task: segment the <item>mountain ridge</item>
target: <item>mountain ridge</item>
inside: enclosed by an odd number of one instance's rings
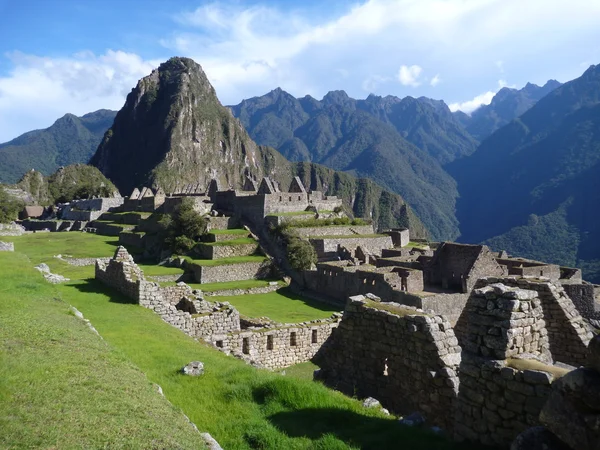
[[[257,181],[266,176],[273,178],[285,189],[296,175],[300,176],[308,189],[322,190],[329,195],[339,195],[355,214],[373,218],[381,227],[410,226],[419,235],[426,235],[425,228],[400,196],[388,193],[371,181],[358,179],[319,165],[289,162],[277,151],[269,147],[257,145],[250,137],[239,120],[232,115],[230,110],[222,106],[201,67],[191,59],[175,57],[162,64],[149,75],[141,79],[128,96],[123,108],[118,112],[112,127],[108,130],[91,161],[126,195],[135,187],[149,185],[162,188],[167,193],[176,191],[179,187],[190,184],[205,186],[215,178],[223,189],[241,189],[248,178]]]

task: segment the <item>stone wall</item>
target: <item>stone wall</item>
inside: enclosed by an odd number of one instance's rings
[[[526,428],[540,424],[539,415],[550,394],[550,386],[555,378],[556,368],[539,363],[535,365],[536,369],[519,370],[511,367],[506,361],[473,358],[464,354],[460,367],[460,388],[455,413],[454,435],[457,440],[465,439],[489,445],[506,447],[519,434]]]
[[[340,247],[344,247],[353,254],[359,246],[364,250],[372,254],[377,255],[381,254],[382,249],[393,247],[391,237],[387,236],[375,237],[360,237],[358,234],[356,238],[344,238],[332,236],[321,238],[311,238],[310,241],[316,251],[318,256],[324,256],[332,252],[337,252]]]
[[[119,234],[119,244],[126,246],[133,246],[139,248],[144,248],[145,233],[143,232],[121,231]]]
[[[454,400],[457,396],[459,383],[457,373],[461,359],[458,341],[450,324],[443,316],[425,314],[421,311],[397,304],[383,303],[361,296],[350,297],[339,327],[315,358],[321,369],[319,376],[327,384],[351,395],[376,397],[385,408],[398,413],[423,412],[430,423],[449,429],[452,425],[452,411]]]
[[[96,220],[102,213],[107,211],[112,208],[120,207],[124,203],[124,199],[121,197],[116,197],[112,198],[99,198],[95,199],[75,200],[63,206],[61,214],[61,218],[65,220],[82,221],[87,221]]]
[[[14,243],[12,242],[8,242],[0,241],[0,251],[13,252],[14,250]]]
[[[340,321],[337,316],[330,319],[318,320],[291,325],[266,327],[258,330],[245,330],[224,336],[213,335],[214,344],[221,349],[258,366],[273,369],[282,368],[302,362],[311,360],[328,339]]]
[[[201,243],[194,246],[194,252],[198,254],[201,259],[217,259],[230,257],[254,255],[258,249],[258,243],[227,245],[212,245]]]
[[[374,230],[373,225],[359,225],[361,226],[345,225],[342,226],[334,225],[329,226],[315,227],[294,227],[294,232],[301,237],[318,236],[344,236],[356,234],[360,235],[369,234],[374,234]]]
[[[397,273],[367,265],[357,266],[348,265],[344,262],[336,263],[318,263],[316,271],[304,271],[304,284],[312,291],[321,293],[337,300],[343,305],[350,296],[371,293],[385,300],[417,307],[421,307],[421,298],[417,295],[401,291],[401,278]]]
[[[550,353],[554,360],[577,366],[584,362],[588,344],[592,336],[591,330],[571,300],[567,295],[560,283],[533,279],[510,277],[497,279],[492,277],[481,279],[476,286],[477,288],[496,283],[500,283],[504,285],[537,292],[543,312],[543,318],[548,335]]]
[[[107,263],[101,260],[96,260],[96,279],[113,288],[147,308],[153,310],[166,322],[195,338],[202,339],[213,344],[220,350],[262,367],[271,368],[280,368],[310,360],[327,340],[339,323],[340,315],[336,313],[329,319],[293,324],[285,324],[269,323],[267,326],[242,330],[239,312],[227,302],[208,302],[203,299],[200,291],[196,291],[184,283],[179,283],[175,286],[162,287],[157,283],[146,281],[142,272],[124,247],[118,247],[114,257]]]
[[[587,283],[564,283],[563,281],[562,286],[568,296],[573,302],[580,314],[587,319],[593,319],[600,320],[600,305],[596,300],[596,294],[597,286]]]
[[[0,236],[18,236],[23,234],[27,231],[23,226],[13,222],[6,224],[0,223]]]
[[[203,266],[192,262],[186,264],[186,270],[193,272],[194,280],[199,283],[208,283],[245,280],[257,278],[260,279],[268,278],[271,273],[271,262],[267,260],[263,262],[251,262],[234,264],[211,266]]]

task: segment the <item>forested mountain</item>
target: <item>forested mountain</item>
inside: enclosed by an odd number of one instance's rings
[[[482,141],[494,132],[514,119],[520,116],[534,105],[545,96],[562,84],[555,80],[550,80],[542,87],[529,83],[523,88],[519,90],[512,88],[505,87],[501,89],[496,94],[489,105],[483,105],[477,109],[469,116],[459,111],[454,113],[456,117],[471,135],[477,140]]]
[[[78,163],[87,163],[99,144],[105,131],[111,126],[117,112],[108,110],[99,110],[80,117],[71,114],[67,114],[59,119],[47,129],[30,131],[6,143],[0,145],[0,183],[15,183],[29,170],[34,169],[48,176],[60,167]]]
[[[600,137],[600,66],[591,66],[581,77],[565,84],[552,91],[521,116],[497,131],[484,141],[474,154],[450,164],[447,169],[456,177],[460,194],[457,213],[464,242],[487,242],[495,248],[504,248],[521,255],[583,267],[588,270],[583,274],[593,280],[600,281]]]
[[[457,193],[454,182],[440,165],[472,153],[478,143],[468,135],[443,102],[423,98],[417,99],[409,97],[402,99],[392,96],[380,97],[372,95],[364,100],[351,99],[344,91],[331,91],[320,101],[308,96],[297,99],[279,88],[263,96],[246,100],[230,108],[258,143],[275,147],[286,157],[294,161],[311,161],[371,179],[405,198],[436,239],[452,239],[458,236],[458,225],[453,213]]]
[[[210,179],[217,179],[222,187],[241,189],[247,178],[257,181],[266,175],[279,182],[283,189],[287,189],[293,177],[299,175],[309,189],[322,190],[331,195],[339,195],[355,214],[372,218],[382,227],[411,226],[419,236],[426,234],[423,226],[400,196],[385,191],[370,180],[361,180],[316,164],[306,163],[291,163],[274,149],[257,145],[250,137],[240,122],[219,101],[213,88],[199,65],[189,58],[172,58],[141,80],[128,96],[124,106],[118,113],[111,128],[107,131],[91,162],[103,172],[127,196],[135,186],[150,185],[161,188],[168,193],[188,184],[208,185]],[[294,120],[291,116],[278,121]],[[265,132],[277,132],[269,127]]]

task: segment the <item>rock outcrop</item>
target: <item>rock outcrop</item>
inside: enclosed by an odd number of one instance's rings
[[[240,122],[219,101],[214,90],[200,66],[191,59],[175,57],[162,64],[148,76],[140,80],[128,96],[125,104],[116,117],[112,128],[108,130],[90,163],[111,179],[123,194],[129,194],[136,186],[149,185],[162,188],[165,193],[172,193],[187,185],[199,185],[205,188],[213,178],[224,189],[242,189],[250,180],[254,182],[268,176],[282,186],[288,187],[297,175],[307,188],[343,198],[345,204],[359,217],[371,217],[385,227],[409,227],[415,236],[424,235],[426,231],[421,223],[399,195],[388,193],[368,179],[360,179],[311,163],[291,163],[274,149],[258,146],[250,137]]]
[[[588,360],[586,366],[570,372],[552,385],[552,392],[540,414],[540,419],[547,429],[557,436],[573,450],[600,450],[600,336],[596,336],[590,343],[588,350]]]

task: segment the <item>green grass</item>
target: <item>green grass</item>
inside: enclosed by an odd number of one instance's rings
[[[427,243],[421,242],[409,241],[409,244],[408,242],[407,247],[411,247],[415,248],[422,249],[429,247],[429,244]]]
[[[0,448],[201,448],[200,440],[182,414],[161,397],[146,377],[123,353],[101,339],[71,313],[59,289],[45,282],[24,254],[2,253],[0,257],[0,397]]]
[[[198,283],[186,283],[194,289],[199,289],[205,292],[212,292],[224,290],[239,289],[249,289],[269,286],[269,280],[262,280],[253,279],[249,280],[237,281],[211,283],[202,284]],[[284,282],[278,280],[279,286],[285,286]],[[167,283],[161,283],[161,285],[167,285]]]
[[[242,256],[223,258],[213,260],[199,259],[194,259],[186,255],[185,259],[190,263],[196,264],[202,266],[210,266],[231,265],[243,263],[251,263],[262,262],[268,259],[264,256]]]
[[[253,244],[257,245],[257,241],[250,237],[244,237],[242,238],[213,242],[203,242],[202,245],[215,246],[229,246],[244,245]]]
[[[305,380],[312,380],[315,369],[316,370],[320,368],[317,365],[309,361],[307,362],[301,363],[288,367],[284,369],[278,370],[279,373],[284,373],[288,377]]]
[[[215,229],[217,230],[212,230],[207,234],[220,235],[249,235],[249,231],[245,229]]]
[[[83,448],[175,448],[173,441],[178,438],[181,447],[188,448],[186,430],[172,410],[158,410],[165,401],[156,395],[150,398],[151,388],[141,372],[152,382],[160,384],[170,402],[181,409],[203,431],[209,431],[225,449],[372,449],[395,448],[426,449],[466,449],[465,444],[455,444],[425,430],[402,426],[395,420],[374,409],[365,409],[359,402],[311,381],[257,369],[197,341],[162,321],[155,313],[138,305],[94,280],[74,282],[54,287],[43,283],[41,276],[35,272],[36,282],[30,280],[25,270],[14,263],[17,254],[0,255],[0,334],[3,340],[0,369],[0,406],[11,415],[2,414],[0,440],[8,447]],[[105,340],[94,339],[94,345],[103,346],[105,353],[98,353],[92,345],[68,335],[55,338],[45,328],[60,325],[60,320],[45,306],[57,304],[66,313],[65,303],[54,301],[55,296],[75,306],[93,323]],[[205,375],[193,378],[180,375],[179,369],[193,359],[205,363]],[[20,247],[31,259],[30,265],[41,261],[34,242],[24,239]],[[116,376],[103,378],[104,373],[110,371],[114,361],[123,363]],[[94,337],[81,322],[77,322],[80,332]],[[289,369],[302,374],[309,368]]]
[[[176,275],[180,275],[184,273],[183,269],[176,267],[170,267],[159,265],[153,264],[137,264],[143,271],[145,276],[159,276]]]
[[[339,308],[328,304],[308,299],[295,294],[288,288],[281,288],[280,290],[265,294],[248,294],[237,296],[219,296],[211,297],[211,300],[218,301],[228,301],[243,315],[249,317],[262,317],[266,316],[275,321],[285,323],[293,323],[326,318],[330,317],[333,312],[339,311]]]

